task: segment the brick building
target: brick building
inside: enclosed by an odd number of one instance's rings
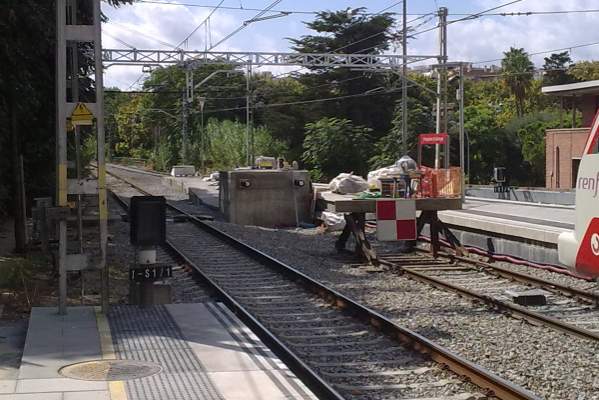
[[[571,128],[550,129],[546,130],[546,187],[550,189],[570,189],[575,186],[576,178],[579,164],[595,113],[599,107],[599,80],[543,87],[542,92],[547,95],[560,97],[563,106],[565,100],[569,104],[574,103],[576,109],[582,111],[582,128],[574,128],[574,113]]]

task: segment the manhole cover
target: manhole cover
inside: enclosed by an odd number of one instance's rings
[[[94,360],[96,361],[83,362],[65,366],[60,369],[59,373],[65,377],[82,380],[99,381],[111,381],[136,379],[145,377],[159,373],[162,369],[160,365],[151,362],[130,360]]]

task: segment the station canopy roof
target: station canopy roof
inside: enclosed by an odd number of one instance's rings
[[[568,84],[549,86],[545,86],[541,88],[542,92],[547,95],[562,96],[571,96],[594,95],[599,95],[599,80],[588,81]]]

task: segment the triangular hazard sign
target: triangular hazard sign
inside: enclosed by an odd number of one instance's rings
[[[91,125],[93,121],[94,116],[84,103],[77,103],[77,104],[73,111],[71,115],[71,123],[74,125]]]

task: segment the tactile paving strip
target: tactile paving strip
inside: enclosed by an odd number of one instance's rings
[[[163,369],[161,373],[151,376],[126,382],[128,400],[224,400],[210,380],[203,365],[193,352],[174,321],[164,306],[155,306],[147,308],[141,308],[134,306],[113,306],[108,317],[116,353],[118,358],[131,360],[148,361],[161,365]]]

